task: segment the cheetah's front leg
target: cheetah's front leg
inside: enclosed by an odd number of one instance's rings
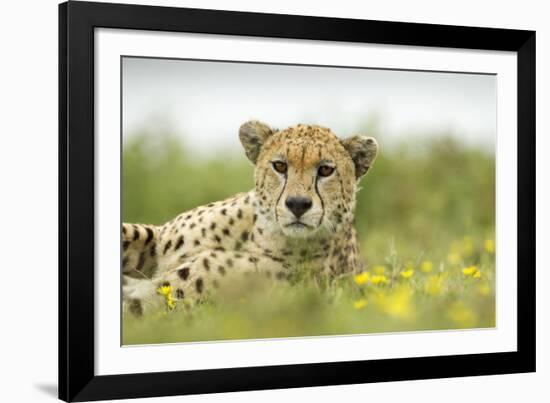
[[[187,301],[192,303],[202,300],[213,289],[228,287],[248,275],[258,274],[266,278],[287,279],[289,270],[288,266],[276,258],[246,252],[224,251],[205,251],[195,256],[193,260],[182,264],[176,268],[163,273],[153,280],[158,287],[166,287],[165,292],[169,289],[171,294],[170,298],[176,301]]]

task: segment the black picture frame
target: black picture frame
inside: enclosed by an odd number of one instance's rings
[[[70,1],[59,5],[59,398],[68,401],[81,401],[329,385],[528,372],[535,371],[535,31],[296,16],[120,4],[77,2]],[[94,38],[94,28],[112,28],[335,41],[508,51],[517,52],[518,230],[517,256],[518,312],[517,351],[513,352],[289,365],[96,376],[94,370]]]

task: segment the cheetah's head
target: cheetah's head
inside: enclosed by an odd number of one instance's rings
[[[299,125],[282,130],[275,130],[258,121],[249,121],[241,126],[239,135],[247,156],[255,165],[255,176],[259,213],[271,224],[280,228],[285,235],[293,237],[308,237],[322,229],[335,233],[343,225],[352,224],[358,180],[367,173],[376,158],[378,147],[375,138],[359,135],[343,140],[338,139],[329,129],[317,126]]]

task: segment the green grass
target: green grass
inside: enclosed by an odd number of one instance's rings
[[[218,294],[192,309],[179,306],[172,310],[165,308],[141,318],[125,317],[123,321],[124,344],[286,337],[421,330],[491,327],[495,326],[495,302],[494,291],[495,261],[490,242],[494,240],[495,168],[493,156],[461,145],[442,135],[438,140],[407,142],[386,151],[383,139],[379,138],[382,152],[368,176],[362,180],[357,205],[356,220],[362,251],[370,276],[368,280],[349,276],[330,281],[313,277],[305,267],[295,267],[295,276],[289,284],[277,284],[254,278],[228,294]],[[123,159],[123,221],[161,224],[187,209],[251,189],[253,169],[243,155],[217,156],[207,160],[193,158],[184,145],[169,135],[161,136],[142,133],[125,143]],[[474,266],[469,272],[462,269]]]

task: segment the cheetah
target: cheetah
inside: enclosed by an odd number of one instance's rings
[[[158,288],[165,286],[171,301],[199,301],[222,285],[226,279],[245,274],[256,273],[275,280],[286,280],[295,268],[306,263],[312,270],[333,277],[346,273],[356,273],[362,270],[356,233],[353,224],[358,182],[372,167],[378,152],[378,144],[374,138],[360,135],[341,140],[330,129],[314,125],[301,124],[278,131],[258,121],[248,121],[239,128],[239,137],[247,157],[255,166],[255,188],[222,201],[214,202],[183,213],[161,226],[123,223],[122,228],[122,259],[123,299],[125,310],[140,316],[146,307],[159,301]]]

